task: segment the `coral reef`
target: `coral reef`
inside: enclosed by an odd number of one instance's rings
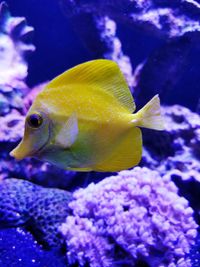
[[[71,201],[71,194],[66,191],[57,189],[43,188],[37,185],[35,185],[27,181],[11,178],[6,180],[0,181],[0,204],[0,226],[3,227],[23,226],[24,225],[28,228],[35,234],[38,239],[48,246],[56,246],[58,247],[62,245],[62,239],[59,234],[58,230],[58,226],[63,222],[70,212],[68,206],[69,201]]]
[[[94,2],[90,1],[89,2],[73,0],[71,1],[63,0],[63,6],[65,9],[68,16],[76,15],[82,13],[87,13],[103,15],[107,15],[112,18],[120,20],[135,26],[141,27],[145,30],[150,30],[157,34],[162,35],[169,37],[175,37],[184,35],[186,33],[191,32],[200,31],[200,24],[198,19],[200,6],[197,1],[186,0],[182,1],[181,0],[177,0],[172,3],[168,1],[146,0],[133,0],[113,1],[111,0],[107,1],[103,1],[99,0]]]
[[[168,176],[160,177],[158,173],[147,169],[137,167],[129,171],[122,171],[116,176],[112,176],[102,181],[96,185],[92,183],[85,189],[79,189],[73,194],[74,200],[68,204],[73,214],[67,217],[66,222],[62,225],[60,229],[66,240],[68,262],[73,263],[77,262],[82,266],[87,263],[92,267],[117,266],[120,262],[129,266],[133,266],[139,258],[153,267],[162,266],[176,267],[181,266],[190,266],[190,261],[187,257],[189,253],[190,247],[194,242],[197,232],[196,230],[197,226],[192,216],[194,211],[188,206],[188,201],[182,197],[177,196],[178,189]],[[118,254],[114,253],[119,249]]]
[[[124,171],[115,176],[108,177],[96,185],[92,183],[85,189],[79,189],[72,195],[66,191],[57,189],[43,188],[27,181],[16,179],[7,179],[0,182],[1,199],[0,216],[0,227],[24,227],[33,233],[38,240],[49,247],[62,247],[65,239],[68,259],[70,266],[78,261],[82,267],[88,261],[91,267],[104,266],[138,266],[138,259],[143,262],[155,267],[162,263],[162,266],[190,266],[189,249],[194,242],[197,226],[192,217],[193,212],[185,199],[177,195],[177,188],[168,176],[160,177],[157,173],[144,168],[138,167],[130,171]],[[197,256],[193,246],[192,259],[196,261]],[[27,232],[23,237],[27,239]],[[19,251],[16,247],[17,255],[19,255]],[[31,242],[29,236],[27,242]]]

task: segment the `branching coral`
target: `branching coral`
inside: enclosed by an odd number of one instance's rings
[[[168,177],[160,177],[158,173],[147,169],[138,167],[132,170],[120,172],[117,176],[113,176],[105,179],[96,185],[92,183],[85,189],[80,189],[73,194],[74,200],[68,204],[74,214],[67,217],[66,222],[62,225],[60,229],[65,238],[68,251],[67,256],[70,263],[78,262],[82,267],[87,262],[93,267],[102,267],[115,266],[120,262],[129,263],[129,266],[133,266],[137,259],[142,259],[153,267],[163,266],[176,267],[190,266],[190,262],[187,256],[196,236],[196,230],[197,226],[192,217],[193,211],[188,205],[188,201],[182,197],[178,197],[178,189]],[[121,254],[121,259],[119,250],[115,255],[116,250],[120,248]]]

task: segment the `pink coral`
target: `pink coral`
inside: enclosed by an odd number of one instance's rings
[[[85,189],[79,189],[73,194],[74,199],[69,205],[73,212],[72,216],[67,217],[66,222],[62,225],[60,229],[66,240],[68,251],[67,255],[70,263],[78,262],[82,266],[88,261],[91,267],[103,267],[114,266],[119,261],[129,262],[133,267],[138,258],[143,260],[153,267],[162,267],[166,266],[171,267],[186,267],[190,266],[190,262],[187,256],[195,238],[197,225],[193,218],[193,210],[188,206],[188,202],[185,198],[178,196],[178,190],[174,183],[166,176],[160,177],[158,173],[145,168],[136,167],[135,169],[121,172],[116,176],[109,177],[97,184],[92,183]],[[121,249],[123,256],[119,257],[120,253],[115,253],[116,247]]]

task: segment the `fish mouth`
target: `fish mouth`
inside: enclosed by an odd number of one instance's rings
[[[10,152],[10,156],[14,157],[17,160],[21,160],[27,157],[34,157],[40,154],[42,154],[41,153],[49,142],[50,138],[50,127],[48,127],[48,136],[46,141],[42,146],[37,149],[34,149],[30,150],[29,147],[31,147],[30,142],[28,139],[27,141],[23,139],[22,140],[15,149],[14,149]]]

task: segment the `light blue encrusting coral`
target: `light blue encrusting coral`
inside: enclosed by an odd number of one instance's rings
[[[122,266],[120,263],[128,264],[133,267],[139,258],[153,267],[186,267],[191,266],[190,261],[188,257],[191,245],[193,244],[197,233],[197,225],[193,218],[193,211],[189,206],[188,202],[185,198],[178,196],[178,189],[172,181],[166,176],[161,177],[157,172],[144,168],[137,167],[129,171],[122,171],[118,175],[109,177],[97,184],[91,184],[85,189],[79,189],[73,194],[74,200],[68,204],[72,211],[72,215],[67,217],[66,222],[59,228],[65,238],[69,263],[73,263],[77,262],[82,266],[87,263],[92,267],[99,267]],[[117,248],[122,252],[116,254]]]

